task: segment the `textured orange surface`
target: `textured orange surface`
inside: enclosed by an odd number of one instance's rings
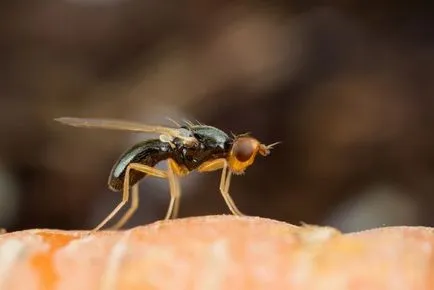
[[[434,233],[432,229],[420,227],[400,227],[376,229],[358,233],[343,235],[333,228],[309,226],[299,227],[267,219],[251,217],[209,216],[166,221],[125,231],[113,232],[102,231],[91,235],[79,231],[31,230],[0,235],[0,289],[174,289],[333,289],[434,289],[434,261],[433,257]]]

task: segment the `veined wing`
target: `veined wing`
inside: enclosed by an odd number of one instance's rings
[[[154,125],[150,125],[137,122],[115,119],[107,119],[85,118],[62,117],[54,119],[59,122],[67,125],[76,127],[95,128],[117,130],[132,131],[139,132],[154,133],[161,134],[184,139],[186,141],[197,143],[197,140],[192,136],[188,134],[185,130],[178,128],[173,128],[162,126]]]

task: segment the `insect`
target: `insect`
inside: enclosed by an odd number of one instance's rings
[[[206,172],[222,170],[219,189],[222,196],[231,212],[235,215],[244,215],[237,207],[229,193],[229,188],[232,174],[238,175],[243,174],[247,167],[253,164],[257,154],[264,156],[269,155],[270,151],[278,142],[266,146],[247,134],[230,136],[218,128],[201,124],[196,124],[186,121],[183,126],[174,121],[176,128],[150,125],[129,121],[110,119],[96,119],[63,117],[54,119],[61,123],[77,127],[97,128],[119,130],[154,133],[159,134],[159,138],[145,140],[133,146],[125,152],[121,156],[112,168],[108,181],[109,188],[114,191],[122,191],[122,200],[93,231],[97,231],[110,221],[129,200],[131,191],[131,205],[124,215],[111,229],[119,229],[125,224],[138,208],[139,203],[138,182],[147,175],[168,180],[170,191],[170,200],[165,219],[176,218],[178,213],[181,191],[178,178],[188,175],[191,171]],[[168,170],[161,170],[154,167],[158,162],[168,160]]]

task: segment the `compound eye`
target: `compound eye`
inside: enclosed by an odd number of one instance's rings
[[[254,142],[252,142],[251,138],[238,138],[234,143],[232,149],[233,154],[236,159],[241,162],[245,162],[248,161],[252,157],[256,150],[256,147]]]

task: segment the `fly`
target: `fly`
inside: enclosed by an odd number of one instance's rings
[[[122,154],[112,168],[108,181],[108,185],[111,190],[123,193],[122,200],[93,231],[97,231],[107,224],[130,199],[130,188],[131,190],[131,206],[118,222],[111,229],[119,229],[128,221],[137,209],[139,204],[138,184],[140,180],[146,176],[151,176],[168,180],[170,191],[170,202],[164,220],[176,218],[178,214],[181,191],[178,178],[188,175],[191,171],[208,172],[222,170],[219,189],[222,196],[232,214],[240,216],[244,215],[237,207],[230,195],[229,188],[232,174],[240,175],[253,163],[257,155],[268,156],[272,147],[281,142],[265,145],[248,134],[230,136],[221,130],[211,126],[187,122],[182,126],[175,122],[177,128],[149,125],[128,121],[109,119],[92,119],[63,117],[54,119],[61,123],[77,127],[97,128],[154,133],[159,134],[159,138],[149,139],[136,144]],[[154,167],[158,162],[168,160],[168,170],[161,170]]]

